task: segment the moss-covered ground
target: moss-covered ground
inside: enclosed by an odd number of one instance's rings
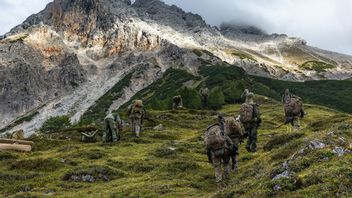
[[[240,146],[239,169],[237,174],[232,174],[226,189],[217,190],[214,180],[214,170],[207,160],[202,136],[205,129],[216,120],[216,112],[210,111],[185,110],[179,111],[149,111],[149,118],[145,125],[145,129],[140,139],[135,139],[127,127],[123,132],[121,141],[115,144],[91,143],[83,143],[79,141],[80,134],[75,130],[67,130],[47,135],[41,135],[31,138],[36,143],[32,153],[0,152],[0,194],[5,197],[152,197],[313,197],[348,197],[352,195],[352,155],[345,151],[350,149],[352,141],[352,118],[348,115],[324,107],[312,105],[306,105],[307,117],[302,120],[302,129],[296,132],[288,130],[287,126],[280,126],[283,121],[283,110],[279,102],[263,97],[258,97],[257,101],[261,104],[263,123],[259,131],[258,153],[248,153],[244,148],[244,143]],[[225,106],[220,110],[230,116],[238,114],[239,104]],[[325,144],[323,148],[313,148],[309,146],[313,140]],[[339,156],[333,151],[337,147],[345,149],[344,155]],[[285,171],[289,171],[287,177],[272,179]],[[153,127],[160,124],[164,126],[162,130],[153,130]],[[282,165],[287,161],[287,166]]]

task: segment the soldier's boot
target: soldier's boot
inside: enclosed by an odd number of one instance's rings
[[[298,117],[295,117],[293,121],[293,131],[295,131],[295,132],[300,130],[300,122]]]
[[[245,147],[248,152],[250,152],[250,140],[248,138],[247,143]]]
[[[249,148],[250,152],[256,152],[257,150],[257,135],[255,130],[254,128],[254,132],[253,130],[250,135]]]
[[[135,134],[138,139],[140,136],[140,127],[141,126],[137,125],[135,127]]]
[[[230,161],[229,162],[224,164],[224,179],[227,180],[230,178],[230,174],[231,170]]]
[[[233,170],[234,173],[238,173],[238,155],[235,155],[233,159],[234,160],[233,163],[234,163]]]
[[[112,136],[112,142],[117,142],[118,140],[118,136],[115,131],[114,133],[113,131]]]

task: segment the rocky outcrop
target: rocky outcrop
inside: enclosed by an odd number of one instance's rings
[[[127,74],[138,68],[144,68],[142,74],[138,79],[126,92],[125,97],[115,99],[120,103],[127,100],[135,93],[160,77],[167,68],[171,67],[184,69],[196,75],[203,58],[214,64],[219,64],[223,61],[240,66],[250,74],[287,80],[299,80],[328,78],[333,79],[342,79],[352,77],[352,57],[309,47],[304,40],[276,34],[268,35],[257,27],[225,25],[219,29],[209,26],[199,15],[185,12],[176,6],[170,6],[158,0],[137,0],[132,4],[130,0],[54,0],[40,13],[30,16],[26,21],[14,28],[0,39],[0,117],[0,129],[20,115],[24,115],[32,109],[38,111],[33,120],[19,125],[16,130],[23,128],[27,132],[34,132],[49,116],[70,115],[72,121],[77,121],[84,112],[97,100]],[[330,65],[326,70],[318,71],[302,66],[309,61]],[[207,52],[197,56],[193,50]]]

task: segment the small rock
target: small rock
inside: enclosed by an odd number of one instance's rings
[[[346,141],[344,137],[339,137],[338,139],[342,145],[343,144],[346,142]]]
[[[323,143],[316,140],[314,140],[310,142],[309,147],[311,149],[320,149],[325,148],[326,145]]]
[[[341,147],[336,147],[333,149],[333,153],[337,154],[339,157],[343,156],[345,153],[345,149]]]
[[[74,182],[79,182],[81,179],[82,178],[76,175],[71,175],[70,180]]]
[[[272,180],[273,181],[277,180],[281,178],[288,178],[289,176],[289,171],[285,170],[287,171],[282,172],[282,173],[275,176]]]
[[[109,176],[105,175],[102,176],[102,177],[104,181],[110,181],[110,180]]]
[[[153,130],[158,130],[159,131],[164,130],[164,126],[161,124],[158,125],[153,128]]]
[[[332,131],[331,131],[327,133],[327,135],[332,136],[334,136],[334,132]]]
[[[168,149],[172,150],[170,151],[175,151],[177,149],[173,147],[168,147]]]
[[[20,186],[19,192],[28,192],[32,190],[32,187],[29,185],[25,185],[21,187]]]
[[[95,179],[93,176],[89,175],[86,175],[82,176],[82,181],[92,183],[96,180]]]
[[[277,184],[273,187],[274,191],[279,191],[281,188],[281,186]]]

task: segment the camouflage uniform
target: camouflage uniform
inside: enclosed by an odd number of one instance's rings
[[[231,140],[228,136],[225,136],[226,140],[226,147],[221,151],[209,151],[212,164],[213,164],[215,170],[215,174],[216,182],[218,187],[221,188],[225,186],[225,180],[229,178],[229,174],[231,169],[230,163],[231,155],[231,148],[233,144]]]
[[[136,137],[139,138],[142,131],[143,119],[145,118],[146,114],[145,108],[141,107],[141,112],[138,112],[134,111],[134,103],[128,107],[128,110],[132,132],[135,133]]]
[[[208,107],[208,105],[209,89],[207,88],[205,84],[204,83],[202,87],[199,91],[199,94],[201,98],[202,106],[203,110],[204,109]]]
[[[225,137],[226,143],[225,147],[221,149],[217,150],[208,150],[207,153],[209,161],[213,164],[215,171],[215,175],[216,181],[218,188],[222,188],[226,186],[224,180],[229,178],[229,174],[231,169],[230,162],[233,144],[231,139],[226,135],[224,133],[225,122],[222,116],[218,116],[218,123],[214,125],[218,125],[222,135]]]
[[[254,94],[250,92],[246,94],[246,102],[244,102],[253,106],[253,120],[250,122],[242,123],[245,130],[245,134],[248,135],[248,139],[246,147],[246,150],[250,152],[256,152],[257,150],[257,130],[261,122],[261,120],[259,110],[259,106],[253,101],[254,95]]]
[[[118,123],[120,126],[121,120],[118,114],[114,114],[110,113],[105,117],[104,122],[104,130],[102,140],[103,138],[103,142],[117,142],[119,138],[118,130],[117,125]]]
[[[231,140],[233,145],[232,149],[233,165],[232,169],[236,172],[238,168],[238,163],[239,147],[240,143],[244,140],[242,140],[244,135],[242,129],[241,131],[240,129],[238,134],[230,134],[229,137]],[[227,124],[225,126],[225,131],[229,131],[231,130],[227,127],[231,126]]]
[[[173,100],[173,104],[172,108],[173,110],[183,108],[183,101],[181,96],[179,94],[178,96],[174,96],[172,100]]]
[[[247,97],[247,94],[250,93],[248,89],[245,89],[243,93],[241,94],[241,98],[244,99],[248,98]]]
[[[286,123],[291,123],[295,131],[300,129],[300,117],[303,118],[306,113],[304,110],[303,106],[302,104],[300,116],[286,117]],[[286,89],[282,97],[282,101],[284,105],[285,104],[290,103],[291,99],[292,98],[296,98],[300,100],[302,99],[300,97],[290,93],[289,90],[290,89]]]

